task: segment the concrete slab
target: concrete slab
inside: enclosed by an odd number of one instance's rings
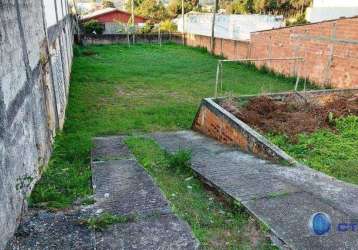
[[[160,249],[193,249],[197,248],[197,243],[191,234],[187,225],[173,215],[165,215],[154,219],[135,222],[136,223],[122,224],[116,224],[104,231],[96,232],[96,249],[101,249],[105,250],[110,249],[151,249],[155,250]]]
[[[207,183],[226,195],[240,202],[259,220],[268,225],[275,237],[283,241],[286,246],[293,249],[358,249],[358,232],[339,231],[337,227],[339,223],[348,223],[357,222],[358,216],[358,186],[342,182],[304,166],[293,167],[274,164],[229,146],[221,144],[214,140],[192,131],[179,131],[181,132],[157,133],[151,135],[162,148],[172,153],[180,149],[191,150],[192,154],[191,164],[194,171]],[[312,236],[308,226],[309,218],[316,212],[324,212],[330,215],[332,220],[332,228],[328,236]]]
[[[95,192],[94,197],[96,201],[95,207],[114,214],[145,213],[150,213],[156,211],[160,211],[160,213],[168,213],[170,210],[167,202],[159,189],[154,183],[152,179],[138,163],[136,160],[112,160],[92,163],[93,185]]]
[[[23,220],[17,234],[9,244],[8,249],[107,249],[197,249],[199,245],[187,223],[175,216],[171,211],[167,201],[153,180],[139,164],[124,143],[124,137],[103,137],[94,139],[94,148],[92,154],[92,170],[95,204],[91,206],[65,213],[55,213],[43,212],[29,215],[27,219]],[[133,221],[111,225],[102,231],[92,231],[82,222],[105,212],[120,216],[135,215]]]
[[[130,152],[129,150],[123,142],[123,136],[111,136],[107,137],[97,137],[93,139],[93,148],[91,154],[91,158],[92,162],[100,161],[113,160],[127,158],[133,158],[133,156]]]

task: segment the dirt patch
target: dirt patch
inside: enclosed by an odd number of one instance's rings
[[[275,100],[267,96],[261,96],[249,100],[247,104],[240,108],[233,100],[226,100],[221,103],[221,106],[246,123],[265,133],[269,132],[274,133],[287,135],[291,141],[295,142],[299,133],[311,133],[322,128],[335,129],[335,119],[343,116],[352,115],[358,115],[358,95],[351,96],[331,95],[326,98],[322,98],[312,101],[308,101],[302,96],[297,96],[297,94],[292,94],[283,101]]]

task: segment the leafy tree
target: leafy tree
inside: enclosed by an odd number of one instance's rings
[[[245,14],[252,13],[253,11],[253,0],[234,0],[231,4],[227,4],[225,7],[228,13],[235,14]]]
[[[167,11],[162,2],[155,0],[144,0],[135,10],[135,14],[142,16],[158,21],[168,18],[168,14]]]
[[[115,6],[113,2],[109,0],[103,0],[102,3],[103,7],[106,8],[115,8]]]
[[[127,0],[125,4],[125,9],[130,12],[132,7],[132,5],[131,7],[132,2],[131,0]],[[133,0],[134,5],[134,9],[138,8],[144,0]]]
[[[182,11],[182,1],[180,0],[170,0],[168,7],[168,11],[170,16],[172,17],[176,17],[177,15],[181,15]],[[199,0],[184,0],[184,13],[187,13],[191,11],[198,6],[199,2]]]

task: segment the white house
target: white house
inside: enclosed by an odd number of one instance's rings
[[[314,22],[318,22],[328,20],[337,19],[343,17],[349,17],[358,16],[358,0],[313,0],[313,4],[312,7],[307,8],[306,17],[307,21],[314,23]]]

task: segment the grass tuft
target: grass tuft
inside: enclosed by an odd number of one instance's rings
[[[180,150],[174,154],[167,154],[166,157],[168,160],[169,167],[173,169],[177,169],[179,171],[191,170],[190,169],[191,152],[187,150]]]
[[[137,218],[133,215],[126,215],[128,216],[114,215],[106,212],[96,216],[92,217],[85,221],[84,222],[84,223],[88,228],[93,230],[100,231],[105,229],[109,226],[114,224],[134,222]]]

